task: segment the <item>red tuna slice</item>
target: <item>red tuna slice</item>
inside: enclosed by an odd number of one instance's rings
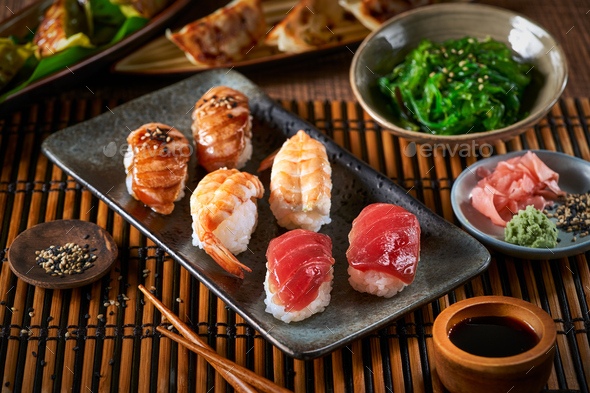
[[[347,252],[347,258],[350,265],[357,270],[364,271],[372,270],[387,273],[408,284],[413,282],[419,257],[420,247],[420,227],[417,218],[411,213],[399,206],[388,204],[379,203],[367,206],[353,222],[352,229],[349,235],[350,246]]]
[[[312,302],[318,295],[319,289],[322,283],[330,281],[331,277],[329,273],[334,263],[332,256],[332,243],[328,236],[307,230],[297,229],[288,232],[270,241],[267,251],[267,256],[269,275],[269,289],[274,295],[272,301],[276,304],[283,306],[287,312],[300,311]]]

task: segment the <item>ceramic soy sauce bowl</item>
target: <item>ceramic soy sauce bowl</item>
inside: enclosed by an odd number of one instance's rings
[[[548,380],[551,370],[555,351],[556,329],[555,324],[551,316],[537,306],[516,298],[497,296],[484,296],[467,299],[454,304],[444,310],[436,319],[433,327],[434,355],[436,371],[443,385],[452,393],[496,393],[500,392],[521,393],[539,393]],[[472,317],[511,317],[530,326],[539,339],[538,343],[529,350],[514,356],[504,357],[486,357],[474,355],[460,349],[452,343],[449,337],[450,330],[460,322]]]

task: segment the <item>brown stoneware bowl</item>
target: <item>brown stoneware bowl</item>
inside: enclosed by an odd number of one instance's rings
[[[537,306],[516,298],[497,296],[481,296],[458,302],[447,308],[436,318],[433,328],[435,369],[443,385],[452,393],[496,393],[500,392],[521,393],[539,393],[549,378],[555,352],[556,330],[555,324],[551,316]],[[492,358],[473,355],[460,349],[453,344],[448,336],[450,329],[464,319],[484,316],[501,316],[515,318],[531,326],[539,338],[539,343],[529,350],[518,355],[506,357]]]
[[[376,122],[396,135],[418,142],[454,146],[474,141],[478,144],[499,140],[505,140],[521,133],[538,122],[552,107],[560,97],[567,83],[568,70],[566,58],[560,45],[550,33],[530,19],[513,11],[480,4],[436,4],[415,9],[393,17],[372,33],[361,43],[353,58],[350,71],[350,80],[353,92],[362,106]],[[483,39],[488,37],[506,44],[512,51],[517,60],[533,64],[533,81],[525,93],[522,105],[529,115],[516,123],[501,129],[457,135],[437,135],[407,130],[397,125],[394,117],[387,107],[388,98],[382,95],[377,87],[377,79],[388,74],[400,63],[410,51],[416,48],[423,38],[436,42],[443,42],[450,39],[460,39],[467,36]]]

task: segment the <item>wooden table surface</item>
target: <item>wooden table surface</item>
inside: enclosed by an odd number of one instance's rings
[[[570,67],[569,82],[564,94],[565,97],[577,97],[588,96],[590,89],[590,72],[586,71],[590,60],[590,0],[485,0],[480,2],[510,9],[523,14],[538,22],[552,33],[564,48]],[[268,65],[254,69],[240,71],[264,88],[273,98],[295,100],[354,100],[348,80],[348,73],[352,55],[346,48],[334,53],[296,61],[291,64]],[[185,77],[133,77],[108,74],[108,69],[87,82],[89,88],[99,96],[114,97],[127,100],[168,85]],[[0,18],[3,19],[36,0],[0,0]],[[54,93],[72,97],[92,97],[85,84],[63,92]]]

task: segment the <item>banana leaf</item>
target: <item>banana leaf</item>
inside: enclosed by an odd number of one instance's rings
[[[52,56],[41,59],[33,70],[29,67],[22,67],[30,73],[24,81],[16,86],[12,86],[9,90],[0,95],[0,103],[4,102],[7,97],[18,92],[30,84],[80,61],[105,49],[145,26],[149,20],[145,18],[137,17],[132,17],[126,19],[113,35],[109,42],[104,45],[92,48],[77,46],[71,47],[63,51]],[[16,79],[22,80],[24,75],[17,75]]]

